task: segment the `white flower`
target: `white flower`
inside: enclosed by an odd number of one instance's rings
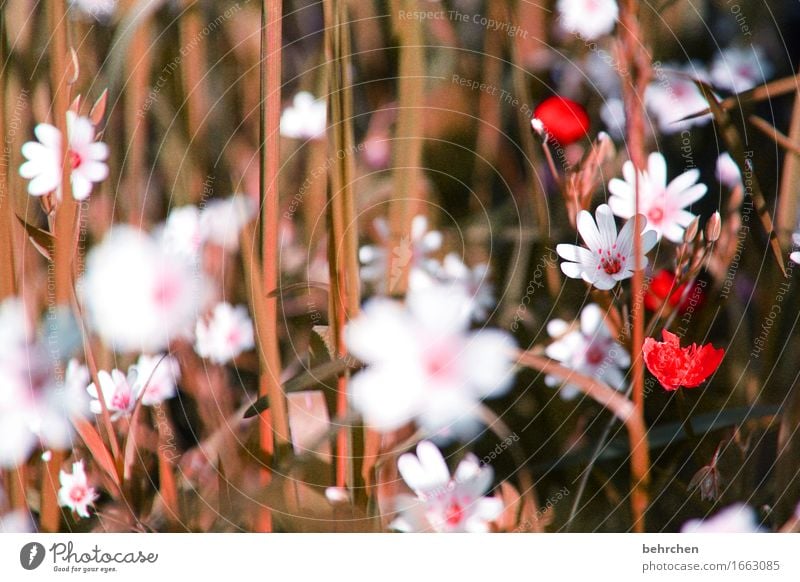
[[[502,501],[495,497],[482,497],[492,485],[493,471],[489,466],[482,466],[474,455],[468,454],[459,464],[452,479],[444,459],[436,446],[423,440],[417,447],[417,454],[404,454],[398,460],[398,468],[403,478],[417,496],[399,495],[395,502],[400,515],[390,525],[395,529],[405,532],[460,532],[481,533],[489,531],[488,523],[499,517],[503,509]]]
[[[31,424],[35,421],[37,405],[32,385],[35,380],[38,385],[41,376],[37,360],[41,355],[29,343],[33,338],[33,329],[21,299],[11,297],[0,303],[0,468],[13,468],[26,460],[33,450],[38,440],[31,429]]]
[[[391,273],[390,289],[398,282],[403,268],[409,268],[409,278],[418,276],[423,277],[435,274],[438,263],[429,256],[441,248],[443,237],[439,231],[429,231],[427,217],[418,214],[412,221],[410,236],[402,239],[399,245],[391,250],[395,272]],[[362,280],[373,285],[378,292],[384,292],[386,288],[386,280],[390,254],[388,250],[391,240],[389,225],[384,219],[378,218],[373,223],[378,239],[378,245],[363,245],[359,251],[359,258],[363,266],[360,272]]]
[[[255,346],[253,325],[245,306],[234,307],[224,302],[216,305],[209,320],[198,319],[196,326],[196,338],[195,350],[200,356],[209,359],[216,364],[224,364],[235,358],[243,352],[251,349]]]
[[[254,218],[257,210],[252,200],[244,194],[236,194],[228,198],[211,200],[202,211],[200,215],[200,234],[202,242],[210,242],[232,252],[238,249],[241,230]]]
[[[327,124],[327,106],[325,100],[316,100],[311,93],[303,91],[296,94],[293,99],[293,104],[282,111],[280,123],[280,133],[285,137],[299,139],[318,139],[324,136]]]
[[[756,533],[763,531],[760,527],[755,511],[749,506],[742,504],[734,504],[720,511],[713,517],[706,520],[689,520],[682,528],[682,533]]]
[[[708,108],[708,104],[692,79],[706,80],[707,75],[701,67],[693,62],[683,66],[678,66],[667,64],[657,69],[655,79],[647,88],[645,94],[645,101],[649,110],[656,116],[659,128],[664,134],[671,134],[682,131],[696,125],[703,125],[711,119],[711,113],[705,115],[682,121],[686,117],[700,112]]]
[[[639,174],[640,180],[639,213],[646,215],[648,230],[655,231],[658,240],[663,236],[675,243],[682,243],[685,228],[696,218],[686,208],[703,197],[708,189],[705,185],[696,183],[701,173],[696,169],[688,170],[667,184],[667,171],[666,162],[662,154],[655,152],[648,157],[648,169]],[[625,219],[633,218],[635,199],[635,171],[632,161],[627,161],[623,166],[624,181],[615,177],[609,183],[609,190],[612,194],[608,203],[615,215]]]
[[[90,324],[106,343],[120,351],[153,353],[164,349],[175,339],[190,337],[194,322],[204,306],[206,297],[205,280],[189,260],[170,252],[146,234],[128,226],[115,225],[102,243],[89,252],[86,273],[80,283],[79,292],[86,309]]]
[[[104,370],[98,371],[98,379],[105,404],[111,415],[112,420],[129,415],[135,409],[141,386],[137,381],[138,377],[136,369],[132,365],[129,369],[127,376],[118,369],[113,369],[110,373]],[[93,414],[102,414],[102,407],[97,389],[93,382],[85,389],[91,397],[90,409]]]
[[[557,253],[568,262],[561,262],[562,273],[571,278],[581,279],[601,290],[610,290],[619,281],[632,277],[635,264],[633,252],[633,236],[634,220],[629,220],[618,234],[611,210],[608,205],[604,204],[598,207],[595,214],[596,221],[586,209],[579,212],[577,222],[578,231],[589,249],[571,244],[559,244],[556,249]],[[642,233],[642,255],[639,262],[641,268],[645,268],[649,260],[645,255],[656,243],[656,233],[652,231]],[[640,226],[644,231],[647,221],[641,214]]]
[[[116,8],[117,0],[70,0],[71,6],[76,8],[82,13],[100,22],[107,22],[113,14]]]
[[[604,101],[600,111],[600,115],[610,135],[616,139],[620,139],[624,137],[626,124],[624,104],[621,98],[609,98]]]
[[[0,516],[0,534],[11,533],[32,533],[36,531],[28,509],[25,510],[15,510]]]
[[[716,164],[716,176],[719,182],[730,189],[734,189],[741,184],[741,173],[738,166],[728,152],[725,152],[718,157]]]
[[[494,287],[488,280],[489,267],[485,264],[479,264],[472,268],[468,266],[454,253],[448,253],[440,264],[435,262],[430,264],[429,268],[434,270],[434,275],[429,275],[427,271],[416,269],[412,270],[409,277],[409,286],[411,290],[421,289],[432,286],[451,286],[460,287],[459,292],[463,292],[469,297],[472,304],[472,316],[475,321],[481,321],[487,318],[490,310],[495,306]]]
[[[350,322],[346,331],[347,344],[351,353],[370,366],[354,376],[351,385],[352,402],[368,424],[381,431],[394,430],[415,419],[423,429],[442,438],[471,434],[478,425],[476,415],[478,400],[500,395],[511,385],[514,341],[508,333],[497,330],[482,330],[467,334],[471,305],[470,300],[460,288],[431,287],[409,292],[405,305],[381,297],[369,301],[359,317]]]
[[[772,72],[772,68],[770,64],[764,57],[761,49],[755,45],[745,48],[730,47],[716,55],[709,74],[713,83],[717,86],[735,93],[741,93],[765,82]]]
[[[94,142],[95,132],[90,120],[69,111],[67,115],[68,147],[69,162],[71,166],[71,181],[73,197],[77,200],[85,200],[91,192],[93,184],[104,180],[108,175],[108,166],[104,163],[108,156],[108,146],[102,142]],[[57,128],[49,124],[42,123],[37,125],[34,132],[38,140],[25,143],[22,147],[22,154],[28,160],[21,165],[19,171],[21,176],[32,181],[28,185],[28,193],[35,196],[41,196],[60,189],[62,175],[62,136]]]
[[[156,405],[175,396],[177,392],[177,383],[180,377],[180,366],[174,357],[162,354],[151,356],[142,354],[136,363],[137,383],[136,394],[141,393],[142,404],[146,406]]]
[[[610,33],[613,29],[618,18],[619,9],[616,0],[559,0],[557,6],[560,16],[559,21],[565,30],[579,35],[587,40],[595,40],[602,36]]]
[[[87,417],[91,409],[86,389],[91,380],[88,368],[72,358],[68,363],[64,377],[63,384],[59,385],[54,382],[42,391],[37,411],[37,417],[31,429],[41,438],[44,445],[57,449],[64,449],[71,448],[73,436],[72,420]]]
[[[794,247],[800,246],[800,230],[799,230],[792,234],[792,239]],[[800,264],[800,251],[795,251],[790,254],[790,260],[796,264]]]
[[[185,205],[171,210],[161,231],[161,240],[170,252],[183,256],[194,261],[198,259],[203,240],[200,223],[200,211],[195,205]]]
[[[66,507],[75,512],[81,517],[86,518],[90,517],[88,507],[92,505],[97,498],[97,494],[94,488],[89,487],[82,460],[73,464],[73,469],[72,474],[67,473],[61,469],[59,476],[61,486],[58,492],[59,506]]]
[[[620,391],[625,385],[625,376],[622,370],[630,365],[630,356],[622,346],[612,338],[604,321],[604,314],[597,304],[589,304],[581,312],[579,329],[569,329],[569,324],[562,319],[554,319],[548,323],[547,330],[550,336],[557,339],[544,350],[547,356],[560,362],[565,366],[581,374],[596,378]],[[579,393],[578,387],[567,383],[561,389],[560,394],[563,399],[568,400],[575,398]],[[548,386],[558,386],[562,380],[553,376],[547,376],[545,380]]]

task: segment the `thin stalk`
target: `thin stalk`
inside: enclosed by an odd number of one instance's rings
[[[331,289],[329,296],[329,318],[337,357],[344,358],[347,354],[344,332],[347,321],[359,313],[360,305],[360,291],[357,232],[354,207],[353,179],[355,175],[353,155],[355,151],[352,125],[353,111],[350,72],[350,36],[345,2],[329,0],[324,3],[326,56],[329,64],[328,78],[329,86],[330,149],[337,161],[330,174],[329,196],[327,205],[329,234],[328,243],[328,258]],[[338,433],[336,442],[335,481],[337,487],[355,486],[358,472],[354,469],[354,431],[343,426]],[[348,374],[344,373],[337,381],[336,415],[341,418],[348,415]]]
[[[262,216],[261,230],[262,290],[268,292],[278,287],[279,271],[278,257],[279,209],[279,192],[281,89],[282,27],[282,2],[275,0],[264,0],[262,6],[260,63],[260,141],[261,145],[259,175]],[[260,444],[265,452],[272,450],[277,459],[289,452],[291,443],[287,407],[280,381],[281,365],[278,338],[278,299],[276,295],[262,295],[253,297],[253,303],[263,303],[260,340],[263,362],[260,384],[260,396],[268,396],[271,404],[269,420],[263,413],[260,418]],[[257,529],[268,532],[271,528],[271,516],[265,508],[259,513]],[[269,482],[269,473],[264,469],[261,474],[262,482]]]
[[[14,210],[12,204],[9,175],[10,159],[10,141],[6,134],[6,122],[8,86],[8,77],[7,70],[0,77],[0,136],[3,136],[2,151],[0,155],[0,301],[16,294],[16,274],[13,244],[13,236]],[[0,11],[0,63],[7,63],[5,47],[6,43],[5,33],[6,27],[5,11]]]
[[[640,172],[646,168],[645,141],[645,115],[643,97],[652,74],[650,53],[643,44],[638,17],[638,1],[626,0],[620,4],[620,50],[628,67],[622,75],[622,85],[626,116],[627,140],[630,158],[636,170],[635,184],[634,251],[634,275],[632,281],[632,317],[633,321],[632,344],[633,363],[632,368],[633,401],[635,409],[635,415],[644,425],[644,368],[642,356],[642,347],[644,339],[644,307],[643,303],[644,277],[641,261],[642,248],[640,206]],[[645,531],[645,513],[650,500],[648,492],[650,464],[646,433],[642,433],[640,442],[631,442],[631,476],[632,480],[631,503],[634,530],[641,532]]]

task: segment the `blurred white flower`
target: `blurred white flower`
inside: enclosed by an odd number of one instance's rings
[[[566,321],[559,319],[551,320],[547,326],[548,334],[556,340],[545,349],[546,355],[578,373],[595,378],[618,390],[624,389],[625,377],[623,370],[630,365],[630,357],[625,348],[612,338],[604,321],[605,314],[597,304],[589,304],[581,311],[579,329],[571,329]],[[565,400],[574,399],[580,392],[576,386],[568,383],[560,389],[560,396]],[[548,386],[557,386],[562,383],[558,377],[546,376],[545,381]]]
[[[95,489],[89,486],[82,461],[78,461],[73,464],[73,469],[71,474],[61,470],[59,476],[61,486],[58,492],[59,506],[66,507],[75,512],[81,517],[86,518],[90,517],[89,510],[89,506],[93,504],[97,497]]]
[[[389,225],[383,218],[376,219],[373,224],[378,240],[376,245],[363,245],[358,252],[362,266],[360,273],[362,280],[373,285],[377,292],[382,293],[386,291],[387,273],[391,256],[395,270],[391,278],[393,282],[397,282],[404,268],[409,269],[409,278],[418,277],[430,277],[436,273],[438,263],[429,256],[441,248],[443,237],[439,231],[429,231],[427,217],[418,214],[412,221],[410,236],[401,240],[398,246],[390,250],[391,240]],[[390,283],[391,288],[395,285]]]
[[[285,137],[297,139],[318,139],[324,136],[327,124],[327,105],[324,99],[316,100],[310,92],[302,91],[294,96],[292,105],[283,110],[280,121],[280,133]]]
[[[180,367],[176,359],[170,355],[160,354],[152,356],[142,354],[136,363],[137,381],[136,393],[141,395],[142,405],[151,406],[158,404],[175,396],[177,392],[177,383],[180,378]]]
[[[30,343],[33,339],[32,325],[26,313],[24,304],[20,299],[11,297],[0,303],[0,468],[11,468],[25,461],[37,444],[38,439],[31,429],[31,424],[36,420],[37,404],[32,384],[42,381],[36,360],[39,355]]]
[[[579,211],[577,222],[578,231],[588,248],[570,244],[559,244],[556,248],[557,253],[566,261],[561,263],[561,270],[568,277],[583,280],[602,290],[612,289],[619,281],[632,277],[635,264],[633,252],[633,236],[634,220],[628,220],[618,235],[612,211],[607,204],[598,206],[595,215],[597,222],[587,210]],[[651,230],[642,233],[642,254],[639,267],[646,268],[648,261],[645,255],[656,243],[656,233]],[[644,232],[647,226],[647,220],[641,215],[640,224]]]
[[[77,9],[83,14],[103,23],[107,22],[114,13],[117,5],[117,0],[70,0],[71,6]]]
[[[691,520],[685,523],[682,528],[682,533],[756,533],[763,531],[759,524],[755,511],[749,506],[742,504],[734,504],[720,511],[714,516],[705,520]]]
[[[663,236],[675,243],[682,243],[685,228],[697,217],[685,209],[703,197],[708,189],[705,185],[696,183],[701,173],[696,169],[688,170],[667,184],[667,165],[662,153],[656,152],[649,155],[647,170],[640,173],[639,212],[647,217],[647,231],[655,231],[658,241]],[[635,194],[635,168],[630,160],[623,165],[623,180],[614,177],[609,183],[610,196],[608,203],[614,214],[623,219],[630,219],[634,216]]]
[[[421,289],[432,286],[451,286],[460,287],[460,291],[468,296],[472,305],[471,311],[472,317],[475,321],[483,321],[488,317],[489,311],[495,307],[494,287],[488,279],[489,266],[485,264],[479,264],[471,268],[465,264],[456,253],[448,253],[440,264],[436,261],[429,263],[428,268],[432,270],[433,275],[420,269],[414,269],[409,275],[409,289],[414,290]]]
[[[148,235],[128,226],[115,225],[102,243],[94,248],[88,255],[86,272],[79,286],[79,294],[86,308],[90,325],[107,344],[120,351],[153,353],[164,350],[173,340],[190,337],[198,314],[202,312],[207,297],[205,280],[188,259],[170,252]]]
[[[711,67],[710,73],[711,79],[715,86],[728,90],[734,93],[741,93],[766,82],[767,78],[772,75],[772,66],[765,58],[760,47],[752,45],[746,48],[730,47],[717,54]]]
[[[792,241],[795,248],[800,246],[800,230],[797,231],[792,234]],[[793,251],[790,255],[790,260],[796,264],[800,264],[800,251]]]
[[[254,218],[257,211],[254,203],[249,197],[243,194],[236,194],[224,199],[213,199],[201,210],[199,223],[201,240],[206,243],[210,242],[232,252],[238,250],[241,230]]]
[[[618,18],[619,10],[616,0],[558,0],[557,7],[559,14],[559,21],[562,27],[569,32],[577,34],[587,40],[595,40],[602,36],[609,34],[613,29]]]
[[[624,104],[621,98],[609,98],[604,101],[600,111],[601,118],[607,129],[609,134],[615,139],[620,139],[624,137],[626,124]]]
[[[192,260],[199,260],[199,253],[203,243],[203,238],[200,225],[200,211],[195,205],[185,205],[171,210],[161,231],[161,240],[169,251]]]
[[[645,101],[649,110],[656,118],[659,129],[665,134],[671,134],[685,130],[691,127],[707,123],[712,118],[710,113],[686,120],[682,118],[695,114],[708,108],[708,104],[692,79],[707,80],[707,72],[698,64],[692,63],[682,66],[667,63],[656,70],[656,78],[647,88],[645,95]]]
[[[741,184],[741,173],[739,167],[728,152],[723,152],[718,158],[716,164],[716,176],[719,182],[730,189],[734,189]]]
[[[104,370],[98,371],[98,379],[105,404],[111,415],[112,420],[116,420],[133,412],[137,402],[141,385],[138,381],[138,375],[135,367],[131,365],[127,375],[117,369],[113,369],[110,373]],[[90,409],[93,414],[102,414],[102,407],[96,385],[92,383],[85,389],[91,397]]]
[[[104,142],[95,142],[95,130],[89,119],[69,111],[67,115],[68,147],[69,162],[71,166],[71,181],[73,197],[77,200],[85,200],[91,192],[93,184],[104,180],[108,175],[108,166],[104,163],[108,156],[108,147]],[[29,195],[41,196],[60,189],[62,175],[62,135],[57,128],[49,124],[41,123],[36,126],[34,133],[38,140],[25,143],[22,147],[22,153],[27,161],[20,166],[19,172],[22,177],[31,180],[28,186]]]
[[[0,516],[0,534],[11,533],[33,533],[35,530],[34,525],[29,512],[21,510],[15,510]]]
[[[201,357],[206,358],[217,364],[224,364],[239,356],[242,352],[255,348],[254,331],[252,322],[244,305],[234,307],[224,301],[216,305],[209,319],[198,319],[196,326],[196,339],[195,350]]]
[[[403,479],[417,496],[398,495],[395,502],[399,515],[390,526],[404,532],[459,532],[482,533],[489,531],[489,523],[499,517],[503,510],[502,500],[495,497],[482,497],[492,486],[493,472],[489,466],[481,466],[477,458],[470,453],[459,464],[452,479],[445,461],[437,447],[430,442],[422,441],[417,448],[417,454],[404,454],[398,460],[398,468]]]
[[[91,380],[88,368],[72,358],[68,363],[62,384],[58,385],[54,380],[43,390],[39,396],[36,418],[32,429],[41,439],[44,445],[57,449],[65,449],[72,448],[74,432],[72,425],[72,419],[86,418],[90,412],[89,398],[85,389]]]
[[[374,298],[366,304],[361,315],[349,323],[346,332],[347,344],[351,352],[369,366],[353,377],[351,385],[351,396],[354,407],[362,414],[368,424],[381,431],[394,430],[415,419],[423,429],[443,439],[470,434],[479,426],[476,416],[479,399],[502,395],[511,384],[514,341],[507,332],[486,329],[471,333],[467,332],[472,304],[461,288],[430,287],[409,292],[405,305],[383,298]]]

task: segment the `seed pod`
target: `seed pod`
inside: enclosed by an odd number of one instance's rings
[[[706,225],[705,233],[706,239],[710,242],[715,242],[718,240],[721,233],[721,217],[719,212],[715,212],[709,219]]]

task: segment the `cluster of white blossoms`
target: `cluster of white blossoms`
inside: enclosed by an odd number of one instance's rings
[[[348,324],[346,339],[350,352],[368,366],[354,376],[351,385],[352,404],[363,416],[367,424],[381,431],[392,431],[414,420],[429,434],[441,439],[471,435],[478,427],[479,400],[501,395],[510,387],[513,376],[512,369],[515,344],[509,333],[494,329],[468,330],[473,305],[471,298],[459,288],[433,286],[410,291],[404,304],[387,298],[374,298],[367,302],[361,315]]]
[[[280,121],[280,134],[288,138],[308,140],[323,138],[327,125],[327,105],[324,99],[316,100],[311,93],[303,91],[296,94],[293,99],[292,105],[283,110]]]
[[[686,522],[681,529],[681,533],[703,533],[707,534],[724,533],[756,533],[763,532],[754,509],[748,505],[737,503],[722,510],[712,517],[705,520],[696,519]]]
[[[694,61],[681,65],[676,63],[664,63],[656,68],[654,79],[648,87],[645,96],[647,107],[656,118],[659,130],[667,135],[683,131],[697,125],[703,125],[711,119],[711,114],[695,115],[708,109],[708,104],[693,79],[712,84],[716,88],[735,93],[743,92],[765,82],[772,73],[772,67],[764,57],[760,48],[752,46],[747,48],[729,47],[718,54],[712,64],[710,71],[701,63]]]
[[[73,435],[71,420],[88,416],[88,398],[85,392],[89,372],[75,361],[70,361],[61,380],[57,379],[57,371],[41,341],[36,336],[35,330],[22,301],[16,298],[8,298],[0,304],[0,467],[13,467],[25,461],[38,445],[61,449],[71,447]]]
[[[501,498],[483,496],[492,486],[493,472],[491,467],[481,465],[478,459],[470,453],[461,461],[452,477],[443,456],[435,445],[427,441],[421,441],[417,447],[416,455],[408,453],[398,458],[398,469],[405,482],[414,491],[414,496],[401,494],[396,497],[395,504],[398,515],[391,525],[394,529],[404,532],[459,532],[482,533],[489,531],[489,523],[499,517],[503,509]]]
[[[68,162],[71,167],[70,175],[72,195],[77,200],[85,200],[90,194],[94,184],[106,179],[108,175],[108,167],[105,162],[108,156],[109,150],[106,144],[95,140],[95,130],[89,118],[77,115],[70,110],[67,114],[67,150]],[[63,136],[55,126],[45,123],[39,123],[33,131],[38,141],[27,142],[22,147],[22,153],[26,160],[20,167],[19,172],[22,177],[29,179],[28,192],[34,196],[41,196],[55,192],[60,193],[64,163]]]
[[[435,287],[451,287],[458,293],[466,293],[471,299],[473,320],[484,321],[495,304],[494,287],[489,279],[489,266],[483,263],[470,267],[455,253],[450,252],[440,261],[434,255],[442,249],[443,234],[436,230],[429,230],[427,217],[418,214],[412,221],[410,236],[402,240],[397,248],[390,249],[391,241],[389,226],[385,219],[379,218],[372,223],[379,244],[362,246],[359,250],[359,258],[362,264],[360,272],[361,279],[380,295],[386,293],[388,280],[391,287],[398,281],[403,269],[408,269],[408,288],[414,290]],[[396,271],[389,276],[390,256]]]
[[[562,319],[552,319],[547,326],[547,332],[554,340],[545,350],[546,355],[578,373],[595,378],[618,390],[622,390],[625,385],[625,375],[623,370],[630,366],[631,361],[628,352],[610,334],[604,320],[606,316],[597,304],[588,304],[581,312],[577,329]],[[567,383],[561,387],[560,394],[563,399],[568,400],[574,399],[580,392],[576,386]],[[547,386],[557,386],[562,383],[558,377],[548,375],[545,379]]]

